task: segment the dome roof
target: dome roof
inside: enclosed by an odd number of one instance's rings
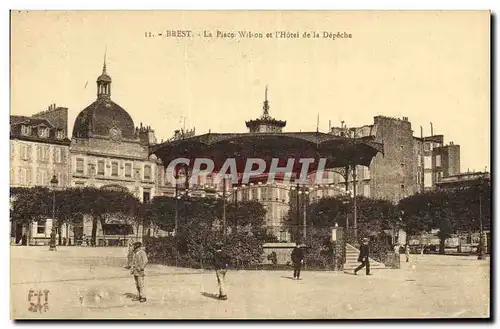
[[[105,72],[104,72],[98,77],[97,82],[103,81],[104,82],[112,82],[112,80],[110,76]]]
[[[93,134],[105,136],[110,136],[110,128],[119,128],[122,138],[135,139],[135,128],[133,120],[126,110],[121,107],[108,98],[98,98],[97,100],[80,112],[75,121],[73,129],[73,137],[86,138],[90,137],[89,135]]]

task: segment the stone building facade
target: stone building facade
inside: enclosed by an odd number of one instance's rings
[[[356,178],[357,194],[369,197],[386,199],[396,203],[401,199],[419,192],[435,188],[438,181],[443,178],[460,172],[460,146],[451,142],[445,146],[443,135],[434,135],[431,131],[431,136],[424,136],[421,128],[420,138],[415,136],[410,122],[406,116],[401,119],[382,116],[375,116],[373,124],[357,128],[353,128],[359,137],[369,134],[376,136],[376,141],[384,144],[384,154],[377,154],[372,161],[370,167],[358,166]],[[333,179],[334,184],[345,181],[343,177],[335,172]],[[338,134],[347,129],[344,127],[331,127],[331,133]],[[352,173],[347,177],[352,190],[353,176]]]
[[[162,172],[161,165],[154,155],[149,155],[149,147],[156,142],[154,131],[148,126],[136,126],[127,111],[111,100],[111,88],[112,80],[106,71],[106,62],[102,73],[97,80],[97,99],[78,114],[74,123],[71,141],[68,137],[68,109],[52,104],[47,111],[38,113],[30,117],[20,116],[11,116],[11,150],[10,154],[11,166],[10,187],[19,187],[50,186],[50,181],[54,174],[59,182],[57,188],[78,187],[90,187],[114,189],[132,192],[140,201],[147,202],[158,193],[157,182],[157,175]],[[48,244],[52,227],[52,218],[33,223],[27,227],[12,228],[13,241],[17,243],[25,233],[29,244]],[[98,228],[98,244],[121,243],[129,238],[142,236],[142,229],[140,225],[124,231],[123,227],[130,227],[128,223],[121,228],[110,219],[111,223],[105,223]],[[68,242],[83,242],[85,233],[90,230],[88,218],[81,218],[81,223],[74,225],[63,225],[57,236]]]
[[[70,141],[67,136],[67,127],[68,109],[51,104],[46,111],[41,112],[29,117],[10,115],[10,187],[51,187],[50,180],[56,175],[58,182],[57,188],[64,188],[70,186],[69,168],[70,160],[69,153]],[[52,227],[52,219],[46,219],[27,226],[15,225],[11,230],[11,237],[14,242],[21,241],[23,234],[31,244],[48,243]]]
[[[149,146],[157,142],[151,127],[142,126],[136,127],[131,117],[126,110],[111,100],[111,78],[106,71],[106,64],[104,64],[103,71],[97,80],[97,99],[78,114],[74,124],[70,150],[71,157],[70,164],[71,186],[78,187],[90,186],[98,188],[109,187],[126,190],[132,193],[142,201],[148,201],[157,194],[156,179],[159,164],[155,156],[149,156]]]

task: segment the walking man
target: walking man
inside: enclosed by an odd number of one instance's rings
[[[363,268],[364,267],[366,267],[366,275],[370,275],[369,253],[368,238],[363,238],[363,242],[361,246],[360,247],[360,253],[357,261],[362,263],[354,270],[354,274],[357,275],[357,272]]]
[[[301,268],[303,264],[304,260],[304,253],[299,243],[296,243],[296,247],[292,250],[291,256],[294,268],[294,279],[300,280],[300,276]]]
[[[138,293],[137,297],[131,300],[142,302],[146,302],[146,297],[144,291],[144,286],[145,268],[148,262],[148,258],[144,249],[141,242],[134,242],[134,251],[132,264],[131,273],[134,277]]]
[[[227,300],[227,296],[225,284],[225,277],[229,263],[229,258],[225,251],[222,250],[222,243],[218,243],[216,246],[216,249],[214,257],[214,267],[216,274],[219,289],[219,293],[218,298],[221,300]]]

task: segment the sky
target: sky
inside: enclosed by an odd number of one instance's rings
[[[265,86],[269,87],[270,116],[287,121],[286,131],[316,131],[318,115],[320,131],[327,132],[330,124],[338,127],[343,120],[348,127],[372,124],[374,116],[408,117],[416,136],[420,136],[420,125],[428,136],[432,122],[435,134],[444,134],[445,144],[451,141],[461,146],[461,171],[490,169],[490,15],[486,11],[426,12],[366,12],[290,11],[246,12],[86,11],[78,12],[25,11],[11,13],[11,115],[30,115],[45,109],[52,103],[69,108],[69,134],[79,112],[96,99],[96,79],[101,74],[105,52],[108,74],[113,78],[111,98],[129,112],[136,126],[142,123],[153,128],[159,141],[171,137],[175,129],[196,127],[196,134],[211,132],[246,132],[245,121],[262,115]],[[264,39],[215,38],[217,32],[231,32],[246,31],[264,34]],[[192,38],[165,38],[166,30],[191,30]],[[352,34],[352,38],[323,38],[325,32]],[[286,31],[301,38],[276,38],[275,31]],[[302,38],[304,32],[318,32],[319,38]],[[265,38],[266,33],[272,33],[273,38]],[[205,31],[214,37],[203,37]],[[148,31],[156,37],[146,37]]]

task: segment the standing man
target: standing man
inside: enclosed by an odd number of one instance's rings
[[[363,268],[364,267],[366,267],[366,275],[370,275],[369,253],[368,238],[363,238],[363,242],[360,248],[360,253],[357,261],[362,263],[354,270],[354,274],[357,275],[357,272]]]
[[[128,242],[128,246],[127,261],[127,266],[124,268],[129,269],[130,269],[132,265],[133,258],[135,249],[134,248],[134,241],[131,237]]]
[[[291,254],[291,256],[294,268],[294,279],[300,280],[300,276],[301,268],[303,264],[304,260],[304,254],[303,250],[298,242],[297,241],[296,245]]]
[[[216,274],[219,289],[219,293],[218,298],[221,300],[227,300],[227,296],[225,286],[225,277],[229,263],[229,258],[225,251],[222,250],[222,243],[216,243],[216,250],[214,256],[214,267]]]
[[[138,293],[138,297],[132,299],[135,301],[146,302],[146,299],[144,291],[144,286],[145,268],[148,262],[148,258],[144,249],[141,242],[134,242],[134,251],[132,264],[131,273],[134,277]]]
[[[408,243],[407,242],[405,249],[406,262],[409,262],[409,256],[410,252]]]

